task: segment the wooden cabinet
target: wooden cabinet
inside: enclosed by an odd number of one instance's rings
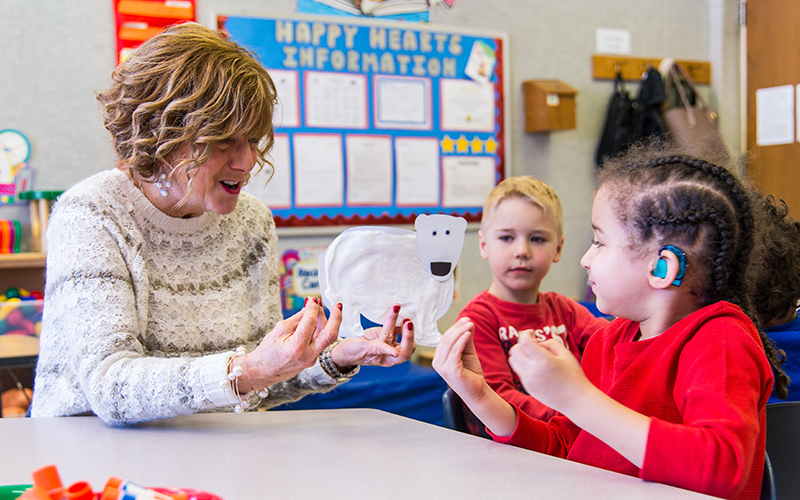
[[[556,80],[531,80],[523,82],[523,88],[525,111],[526,132],[547,132],[552,130],[571,129],[576,128],[576,97],[577,91],[564,83]]]

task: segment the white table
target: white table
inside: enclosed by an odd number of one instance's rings
[[[208,491],[229,500],[292,499],[459,499],[526,498],[549,499],[686,499],[710,497],[543,455],[376,410],[366,409],[349,409],[192,415],[127,428],[111,428],[95,417],[0,419],[0,442],[4,451],[0,473],[0,484],[29,484],[31,470],[55,463],[66,486],[80,480],[87,480],[97,492],[111,475],[146,486],[178,486]]]

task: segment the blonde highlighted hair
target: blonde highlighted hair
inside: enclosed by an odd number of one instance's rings
[[[482,229],[493,213],[493,212],[501,202],[510,199],[522,199],[542,209],[546,215],[551,217],[555,223],[558,239],[563,235],[563,213],[560,199],[553,188],[541,180],[528,176],[507,177],[493,188],[484,203],[481,223]]]
[[[184,23],[169,27],[140,46],[114,71],[110,88],[97,94],[97,98],[104,106],[104,124],[113,136],[115,151],[135,182],[153,180],[161,173],[185,166],[188,180],[193,177],[192,173],[207,161],[216,144],[243,136],[250,140],[259,140],[257,163],[259,167],[269,163],[266,157],[274,142],[272,116],[277,94],[270,76],[253,54],[222,34],[195,23]],[[184,148],[189,152],[173,165],[175,153]]]

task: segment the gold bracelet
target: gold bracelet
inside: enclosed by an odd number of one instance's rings
[[[240,394],[238,385],[239,377],[244,373],[240,365],[233,367],[233,360],[237,357],[245,356],[245,349],[242,345],[236,348],[236,355],[229,358],[227,363],[226,372],[226,376],[221,382],[221,386],[224,390],[227,386],[231,387],[238,402],[235,404],[228,403],[235,413],[240,414],[247,410],[255,408],[258,406],[262,399],[268,397],[268,389],[264,388],[260,390],[253,390],[243,395]]]

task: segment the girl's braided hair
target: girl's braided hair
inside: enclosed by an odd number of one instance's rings
[[[618,204],[621,223],[628,228],[633,247],[648,248],[655,244],[672,244],[682,249],[693,272],[687,275],[684,283],[703,305],[708,305],[723,300],[736,304],[754,321],[764,348],[776,376],[775,393],[782,399],[786,398],[789,379],[780,367],[785,358],[766,336],[750,301],[747,270],[754,245],[755,224],[752,203],[753,190],[741,183],[728,169],[694,157],[670,153],[662,147],[639,146],[603,164],[597,175],[598,186],[610,186],[610,196]]]

